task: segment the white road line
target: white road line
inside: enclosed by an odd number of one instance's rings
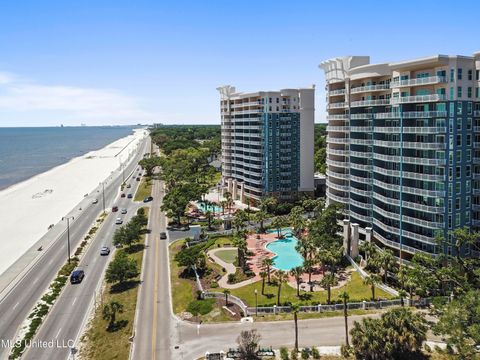
[[[37,281],[38,283],[39,278],[37,277],[34,281],[33,279],[33,283],[34,285]]]
[[[74,298],[73,302],[72,303],[72,307],[75,303],[77,298]]]
[[[13,306],[12,310],[14,310],[19,304],[19,302],[18,302]]]
[[[48,265],[51,265],[53,261],[53,259],[51,259],[48,263]]]
[[[58,339],[58,337],[62,329],[60,328],[57,333],[55,337],[55,339]]]

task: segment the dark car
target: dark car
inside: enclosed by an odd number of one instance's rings
[[[125,198],[126,194],[125,196],[125,193],[122,193],[121,196],[123,198]]]
[[[153,200],[153,197],[149,196],[147,197],[145,197],[143,201],[143,202],[147,203],[145,202],[149,202]]]
[[[140,181],[140,177],[138,177],[137,176],[136,181]]]
[[[167,235],[166,232],[160,232],[160,239],[167,239]]]
[[[129,199],[133,198],[133,195],[132,194],[128,194],[127,198],[129,198]]]
[[[81,283],[85,275],[84,271],[82,270],[74,270],[71,275],[70,278],[71,285],[72,284],[74,284]]]
[[[113,206],[112,208],[112,212],[117,212],[118,210],[118,206]]]
[[[131,188],[131,184],[129,184],[128,183],[127,188]]]

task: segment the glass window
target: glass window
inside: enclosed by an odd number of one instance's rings
[[[458,68],[457,71],[457,78],[458,80],[462,80],[462,68]]]
[[[462,113],[462,104],[463,103],[459,102],[457,104],[457,115],[461,115]]]
[[[469,165],[468,164],[465,168],[465,173],[466,177],[470,177],[471,175],[471,166]]]
[[[460,98],[462,97],[462,88],[463,87],[459,86],[457,88],[457,97]]]
[[[473,78],[473,71],[474,70],[470,69],[468,71],[468,80],[472,80]]]
[[[467,114],[470,115],[472,114],[473,105],[472,102],[468,102],[467,105]]]
[[[454,88],[452,87],[450,87],[450,100],[453,100],[454,98]]]
[[[472,97],[472,87],[468,87],[467,90],[467,97],[470,98]]]
[[[456,227],[460,226],[460,213],[456,213],[458,214],[455,214],[455,225]]]
[[[480,80],[480,70],[476,70],[476,80]]]
[[[454,82],[455,78],[455,71],[454,69],[450,69],[450,82]]]
[[[455,206],[456,210],[460,210],[460,204],[461,206],[460,198],[456,198],[455,201]]]

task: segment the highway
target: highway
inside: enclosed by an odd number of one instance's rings
[[[67,234],[63,233],[45,252],[30,270],[26,273],[0,302],[0,340],[14,340],[20,326],[55,277],[59,269],[66,261],[67,247]],[[115,213],[107,217],[101,229],[90,245],[80,265],[85,267],[86,275],[83,283],[74,287],[68,283],[57,302],[52,309],[52,313],[57,312],[69,301],[79,317],[81,315],[76,310],[83,304],[87,304],[92,295],[81,290],[85,287],[89,286],[102,274],[94,272],[106,264],[107,258],[98,259],[98,249],[106,239],[110,239],[115,227],[112,223],[119,213]],[[71,253],[73,254],[76,247],[87,233],[103,210],[102,201],[102,194],[100,188],[94,190],[82,203],[87,205],[83,207],[82,214],[70,222],[70,235]],[[119,190],[122,179],[122,171],[116,171],[105,185],[105,203],[107,208],[111,207],[119,194]],[[55,315],[49,314],[38,335],[49,332],[50,328],[56,328],[53,339],[61,337],[67,339],[74,330],[52,322]],[[126,167],[125,174],[129,174],[136,168],[138,161],[150,148],[150,141],[148,137],[140,146],[138,153]],[[38,349],[33,349],[24,358],[39,359],[59,359],[57,352],[54,356],[41,357]],[[7,358],[10,349],[6,347],[0,348],[0,359]],[[71,314],[68,322],[79,327],[82,319],[74,319]],[[127,204],[127,198],[124,203],[115,203],[120,207]],[[94,198],[98,199],[98,204],[92,204]],[[133,215],[130,210],[128,215]],[[60,351],[68,351],[67,348]],[[62,226],[60,223],[55,226]]]

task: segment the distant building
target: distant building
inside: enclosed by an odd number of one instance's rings
[[[449,240],[449,231],[465,227],[479,230],[480,224],[480,52],[470,56],[453,56],[439,55],[393,63],[371,64],[368,56],[349,56],[327,60],[320,64],[326,76],[328,122],[327,153],[327,201],[343,204],[348,221],[359,225],[360,237],[369,238],[382,247],[393,250],[395,255],[408,260],[417,252],[431,254],[452,253],[452,245],[438,246],[435,238],[440,235]],[[461,251],[466,255],[471,254],[471,249],[466,248]]]
[[[326,175],[318,173],[315,173],[314,178],[315,197],[325,197],[326,193]]]
[[[256,202],[266,195],[272,195],[281,200],[293,200],[303,193],[314,195],[314,88],[286,89],[278,91],[262,91],[250,93],[238,93],[233,86],[224,86],[217,89],[221,95],[222,171],[222,183],[225,190],[231,192],[234,198],[246,203]]]

